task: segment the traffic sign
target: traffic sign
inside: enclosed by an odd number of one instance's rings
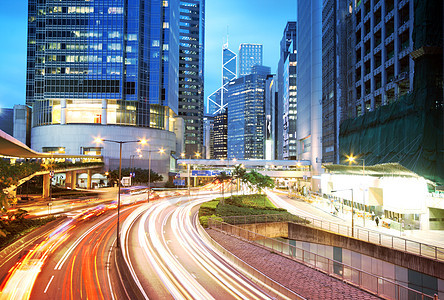
[[[208,170],[192,170],[192,174],[191,174],[192,176],[205,177],[211,177],[212,175],[212,171]]]
[[[185,179],[174,179],[173,182],[174,185],[179,186],[185,186]]]

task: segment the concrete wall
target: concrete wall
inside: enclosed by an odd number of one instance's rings
[[[321,230],[316,229],[293,223],[288,223],[288,238],[293,240],[302,241],[338,247],[351,250],[400,266],[419,272],[442,279],[444,279],[444,262],[440,262],[401,251],[358,240],[348,237]]]
[[[288,227],[287,222],[278,222],[274,223],[261,223],[253,224],[239,225],[235,225],[249,231],[254,232],[262,236],[265,236],[269,238],[283,237],[287,237],[288,235]],[[263,239],[260,237],[258,238],[254,238],[257,239]]]

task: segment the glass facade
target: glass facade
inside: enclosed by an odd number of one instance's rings
[[[233,80],[228,84],[228,129],[227,136],[228,152],[228,159],[264,159],[265,151],[265,83],[270,72],[270,67],[256,66],[252,70],[252,74]]]
[[[236,67],[237,55],[232,51],[228,47],[228,43],[223,45],[222,54],[222,58],[223,62],[222,67],[222,86],[214,92],[207,98],[206,113],[208,115],[214,116],[224,111],[227,107],[227,103],[226,96],[228,83],[232,80],[236,78]]]
[[[280,45],[280,59],[278,65],[278,87],[279,95],[277,109],[277,113],[280,117],[277,123],[276,148],[278,159],[296,159],[297,155],[296,136],[297,104],[296,73],[297,69],[297,53],[296,49],[297,43],[297,22],[288,22],[284,30]]]
[[[33,126],[54,124],[93,123],[127,125],[168,129],[168,117],[178,113],[177,93],[178,55],[178,16],[179,2],[154,0],[142,2],[133,0],[112,0],[63,2],[52,0],[30,0],[28,10],[28,55],[26,103],[33,106]]]
[[[238,77],[247,75],[251,74],[251,68],[256,65],[263,65],[263,45],[259,44],[248,44],[242,43],[239,48],[238,65]]]
[[[179,115],[184,119],[185,125],[185,152],[187,157],[194,155],[195,151],[201,153],[203,149],[203,124],[204,102],[203,92],[204,82],[203,78],[204,74],[204,24],[205,0],[181,0],[180,5],[180,24],[179,69]]]
[[[311,161],[313,168],[313,176],[322,172],[321,166],[322,158],[322,70],[322,5],[321,0],[305,1],[299,0],[297,4],[298,10],[297,43],[297,67],[296,71],[297,81],[297,104],[296,135],[298,151],[298,159],[307,160]]]

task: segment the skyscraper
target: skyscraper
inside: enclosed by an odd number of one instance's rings
[[[209,115],[215,115],[224,111],[227,107],[227,101],[225,98],[225,94],[227,90],[227,85],[232,79],[236,78],[236,65],[237,55],[233,51],[228,48],[228,42],[223,45],[222,52],[222,86],[214,92],[209,96],[207,97],[206,114]]]
[[[91,143],[93,135],[103,135],[126,139],[141,137],[150,138],[152,146],[161,143],[156,137],[164,136],[164,147],[175,151],[175,137],[173,131],[177,125],[175,117],[178,113],[179,1],[150,0],[143,2],[133,0],[95,1],[69,3],[30,0],[28,12],[28,55],[26,104],[33,106],[33,124],[31,146],[40,151],[64,146],[68,154],[82,154],[98,146]],[[99,152],[107,158],[106,162],[114,166],[118,160],[114,145],[109,145]]]
[[[228,127],[227,120],[227,111],[224,112],[218,114],[214,117],[213,128],[213,156],[210,158],[217,159],[227,159],[227,125]]]
[[[414,7],[414,0],[388,1],[357,3],[355,8],[351,3],[348,11],[351,11],[353,33],[351,43],[355,63],[352,67],[355,73],[354,84],[354,101],[347,113],[349,117],[356,117],[374,110],[380,106],[388,104],[413,89],[414,61],[409,55],[413,48],[412,33],[413,35]]]
[[[313,175],[321,174],[322,152],[321,144],[322,140],[322,117],[321,113],[322,89],[322,5],[321,0],[317,0],[309,1],[299,0],[297,4],[298,10],[297,43],[297,106],[296,135],[298,146],[298,159],[306,160],[310,160],[312,165]],[[312,182],[314,190],[318,190],[318,185]]]
[[[348,70],[351,65],[351,56],[347,57],[347,28],[351,28],[351,18],[347,10],[347,0],[324,0],[323,5],[322,34],[322,71],[323,75],[322,88],[322,151],[323,163],[339,163],[339,126],[341,119],[341,112],[346,103],[351,101],[346,99],[349,97],[348,91],[352,85],[347,83],[353,81],[347,81]]]
[[[278,94],[277,75],[268,75],[265,84],[265,160],[273,160],[277,159],[277,136],[282,135],[282,131],[279,132],[277,129],[277,122],[282,119],[278,117]]]
[[[205,0],[181,0],[180,5],[180,35],[179,58],[179,115],[184,119],[185,125],[185,148],[186,158],[197,152],[201,153],[203,145],[203,128],[204,96],[203,91],[204,81],[203,77],[204,73],[204,22]]]
[[[278,84],[280,105],[278,105],[279,115],[283,116],[278,121],[278,125],[280,134],[278,135],[279,159],[297,159],[298,154],[297,147],[296,124],[298,108],[297,107],[297,60],[297,22],[288,22],[284,30],[280,45],[280,59],[278,65]]]
[[[254,66],[250,75],[243,76],[231,81],[228,86],[228,136],[227,140],[228,148],[228,159],[264,159],[265,147],[265,85],[267,77],[270,73],[270,68],[263,66]]]
[[[256,65],[263,65],[263,45],[259,44],[253,44],[243,43],[239,45],[238,66],[238,77],[247,75],[251,74],[251,68]]]

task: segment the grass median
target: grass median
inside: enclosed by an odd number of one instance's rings
[[[269,220],[286,221],[304,222],[306,221],[291,214],[284,209],[278,208],[268,199],[266,195],[260,194],[255,194],[251,195],[238,195],[224,198],[223,202],[221,197],[202,204],[199,211],[199,218],[200,222],[203,227],[208,227],[208,219],[211,218],[228,223],[233,224],[237,223],[242,215],[242,222],[244,223],[265,222]]]

